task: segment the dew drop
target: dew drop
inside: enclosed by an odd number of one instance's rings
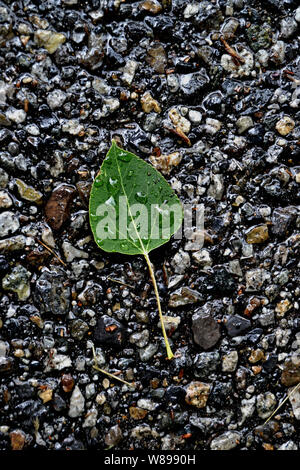
[[[132,155],[130,153],[123,151],[119,151],[118,155],[118,159],[124,162],[128,162],[132,159]]]
[[[105,203],[107,205],[112,206],[116,206],[116,202],[113,196],[112,196],[106,200]]]
[[[99,178],[97,178],[96,180],[95,178],[94,185],[95,187],[99,187],[103,185],[103,180]]]
[[[128,178],[129,177],[133,176],[134,173],[133,170],[129,170],[127,174]]]
[[[135,195],[136,200],[141,203],[146,203],[148,198],[146,194],[140,191],[141,192],[137,192]]]

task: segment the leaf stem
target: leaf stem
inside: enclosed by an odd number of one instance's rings
[[[174,355],[170,347],[168,339],[166,333],[161,306],[160,301],[157,285],[153,267],[147,252],[143,253],[147,263],[152,281],[156,297],[159,315],[163,334],[164,339],[167,352],[168,359],[173,359]]]

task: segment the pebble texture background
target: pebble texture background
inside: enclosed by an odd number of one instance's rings
[[[0,271],[2,291],[0,299],[0,449],[104,449],[113,445],[116,449],[299,449],[300,392],[295,393],[266,425],[262,425],[293,386],[300,382],[299,253],[299,207],[300,81],[299,42],[300,8],[295,0],[213,0],[209,1],[167,0],[88,0],[0,1]],[[184,203],[205,204],[205,242],[203,248],[193,253],[186,240],[174,240],[152,254],[175,360],[167,362],[155,299],[143,258],[104,254],[94,244],[88,224],[88,200],[91,183],[109,147],[112,138],[161,170]],[[95,345],[99,365],[136,384],[134,390],[93,370],[92,346]]]

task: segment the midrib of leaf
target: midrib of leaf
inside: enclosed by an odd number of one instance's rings
[[[148,253],[142,240],[137,229],[134,219],[132,215],[128,198],[127,193],[126,195],[123,179],[118,162],[118,159],[116,153],[116,143],[113,148],[117,167],[120,179],[120,183],[122,188],[123,193],[126,198],[126,202],[129,214],[139,241],[142,248],[142,253],[146,260],[149,270],[153,285],[157,302],[162,331],[167,351],[168,359],[172,359],[174,356],[169,344],[168,338],[166,333],[159,295],[157,284],[153,268]]]
[[[122,174],[120,170],[120,166],[119,165],[118,160],[115,149],[116,149],[116,144],[113,149],[114,151],[114,156],[116,161],[116,165],[118,170],[121,185],[123,193],[126,198],[126,202],[129,214],[139,241],[141,245],[142,249],[142,254],[146,255],[144,254],[148,252],[146,252],[144,244],[141,239],[135,223],[135,221],[132,215],[130,207],[129,200],[127,194],[125,190]],[[136,248],[140,247],[133,242],[132,243]]]

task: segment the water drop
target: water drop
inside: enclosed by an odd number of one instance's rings
[[[137,192],[135,196],[136,200],[141,203],[146,203],[148,198],[147,199],[147,195],[141,191],[139,192]]]
[[[99,187],[103,185],[103,179],[97,178],[96,180],[95,178],[94,185],[95,187]]]
[[[118,191],[119,187],[119,183],[118,179],[115,179],[110,177],[107,184],[108,191],[111,192],[116,193]]]
[[[133,170],[129,170],[127,174],[128,178],[129,177],[133,176],[134,173]]]
[[[118,155],[118,159],[125,162],[129,162],[132,158],[132,155],[129,153],[125,151],[119,151]]]
[[[104,202],[106,203],[104,204],[112,206],[116,206],[116,202],[113,196],[112,196]]]

